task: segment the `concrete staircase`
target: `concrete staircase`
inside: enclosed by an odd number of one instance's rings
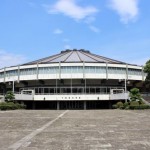
[[[0,95],[0,102],[4,102],[4,95]]]
[[[145,103],[148,102],[146,103],[150,105],[150,96],[142,96],[142,97],[145,101]]]

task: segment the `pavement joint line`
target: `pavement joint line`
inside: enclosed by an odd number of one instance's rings
[[[35,130],[29,134],[27,135],[23,138],[15,143],[9,147],[7,148],[10,150],[17,150],[22,146],[27,144],[25,143],[27,143],[34,137],[38,134],[40,133],[45,129],[51,125],[55,122],[60,118],[64,116],[69,110],[67,110],[65,111],[58,116],[54,119],[50,121],[44,125],[42,127]]]

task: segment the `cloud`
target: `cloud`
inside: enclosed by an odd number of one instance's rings
[[[96,27],[92,25],[89,26],[89,27],[93,32],[98,33],[101,31]]]
[[[26,60],[26,58],[22,55],[15,54],[7,52],[8,51],[2,50],[0,48],[0,57],[1,55],[0,60],[0,68],[12,66],[21,64],[25,62]]]
[[[94,14],[98,12],[98,9],[94,8],[96,7],[90,6],[83,7],[76,4],[76,0],[57,0],[57,2],[53,5],[45,5],[46,8],[48,13],[51,14],[55,14],[60,13],[64,14],[64,15],[74,19],[75,20],[81,20],[89,18],[87,17],[92,17]]]
[[[120,15],[121,19],[122,22],[124,23],[128,23],[130,21],[135,21],[135,20],[137,17],[139,12],[138,5],[139,0],[109,0],[110,4],[110,7],[114,10]]]
[[[55,29],[53,33],[56,34],[62,34],[63,32],[64,31],[58,28],[56,29]]]
[[[71,49],[71,46],[68,44],[67,44],[63,47],[66,49]]]
[[[85,23],[90,24],[96,20],[96,18],[91,16],[91,17],[86,18]]]

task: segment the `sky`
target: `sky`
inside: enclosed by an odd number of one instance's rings
[[[58,53],[62,50],[69,49],[83,49],[88,50],[92,53],[122,61],[129,63],[140,65],[144,65],[146,61],[150,59],[150,8],[149,10],[150,0],[77,0],[1,0],[0,3],[0,68],[16,65],[49,56]]]

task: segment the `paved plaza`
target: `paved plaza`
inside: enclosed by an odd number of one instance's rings
[[[136,111],[128,110],[58,110],[16,110],[14,111],[0,111],[0,150],[150,150],[150,110],[140,110]]]

